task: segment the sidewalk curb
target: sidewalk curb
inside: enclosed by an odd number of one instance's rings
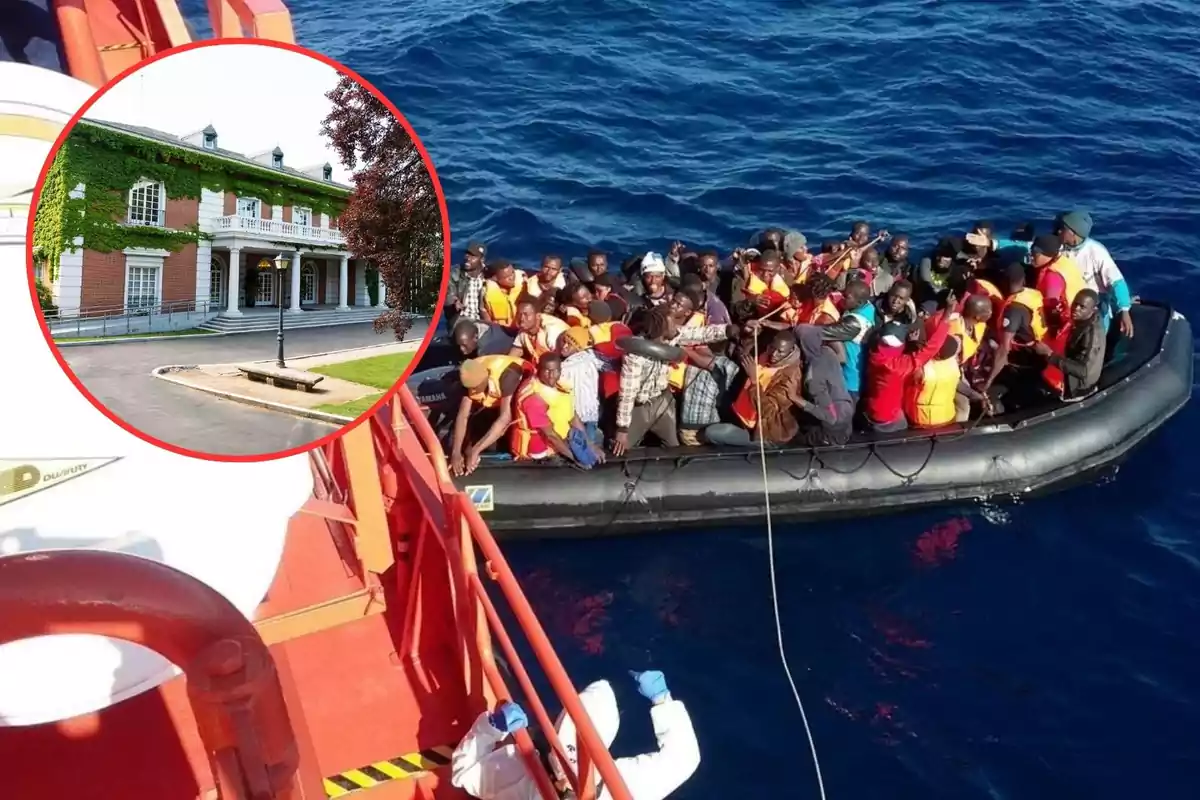
[[[329,351],[300,355],[288,356],[288,360],[299,360],[307,358],[313,358],[350,352],[364,350],[408,344],[410,342],[398,342],[392,341],[369,345],[365,345]],[[276,362],[274,358],[251,361],[244,361],[239,363],[259,364]],[[420,349],[421,342],[414,340],[412,350],[415,351]],[[402,350],[397,353],[409,352],[406,350]],[[207,366],[217,366],[215,365],[203,365]]]
[[[51,340],[56,347],[73,347],[97,345],[112,345],[137,342],[167,340],[168,341],[184,339],[200,339],[231,335],[225,332],[207,332],[202,334],[148,336],[100,338],[83,341],[74,341],[70,339],[55,339],[51,335]],[[79,337],[85,339],[89,337]]]
[[[175,377],[168,377],[169,373],[198,368],[199,365],[166,365],[154,369],[150,373],[153,377],[191,389],[201,391],[215,396],[253,406],[305,418],[313,419],[336,425],[340,428],[354,421],[354,418],[347,417],[260,399],[203,386]]]
[[[155,340],[172,340],[198,338],[208,338],[220,336],[233,336],[245,334],[262,333],[268,331],[210,331],[203,334],[122,337],[115,335],[111,338],[102,337],[88,341],[73,341],[69,339],[57,340],[51,331],[51,340],[56,347],[73,346],[107,345]],[[339,327],[349,324],[362,324],[357,322],[322,326],[305,326],[293,330],[304,330],[325,327]],[[312,354],[303,357],[311,357],[345,352],[342,350]],[[432,319],[432,315],[415,315],[412,320]],[[419,350],[421,340],[415,340]],[[86,339],[91,337],[77,337],[82,339]]]

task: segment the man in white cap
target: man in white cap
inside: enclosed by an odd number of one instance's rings
[[[651,716],[658,747],[657,751],[615,760],[616,767],[634,800],[663,800],[691,777],[700,764],[699,746],[685,704],[672,698],[661,671],[653,670],[631,674],[638,683],[639,692],[652,703]],[[542,800],[536,784],[529,774],[524,761],[509,736],[529,724],[524,710],[514,702],[503,702],[494,712],[482,712],[453,754],[451,784],[482,800]],[[580,701],[606,747],[610,747],[619,730],[620,714],[610,682],[602,680],[590,684],[580,694]],[[572,773],[578,766],[575,723],[564,710],[556,724],[556,733],[566,752]],[[542,759],[561,798],[573,797],[567,775],[557,756],[542,753]],[[595,769],[597,800],[612,799]]]
[[[661,255],[653,252],[647,252],[642,260],[640,269],[644,290],[643,299],[648,306],[655,306],[663,304],[670,300],[672,294],[667,285],[667,271],[665,263]]]

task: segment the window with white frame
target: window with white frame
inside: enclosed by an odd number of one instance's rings
[[[126,286],[125,303],[127,311],[153,311],[158,305],[158,290],[162,259],[146,259],[129,256],[126,265]]]
[[[323,169],[323,177],[325,181],[332,181],[332,166],[325,166]]]
[[[131,190],[129,195],[128,216],[129,224],[161,227],[165,226],[165,191],[162,182],[146,181],[139,181]]]
[[[239,197],[237,200],[237,216],[247,218],[260,218],[260,200],[253,198],[247,198]]]
[[[205,134],[204,139],[203,145],[205,149],[215,149],[216,145],[216,138],[215,134]]]
[[[273,165],[277,168],[282,168],[283,164],[283,155],[273,155]]]
[[[302,207],[294,207],[293,212],[293,223],[308,227],[312,227],[312,213],[311,209]]]

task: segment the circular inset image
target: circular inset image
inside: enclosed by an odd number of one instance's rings
[[[183,454],[225,461],[263,460],[303,452],[363,417],[409,374],[432,334],[447,277],[448,227],[444,196],[424,147],[396,107],[355,73],[315,53],[290,45],[252,40],[221,40],[180,48],[139,65],[100,90],[62,132],[38,182],[29,242],[30,290],[47,341],[72,383],[111,419],[151,443]]]

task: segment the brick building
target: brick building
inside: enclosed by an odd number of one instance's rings
[[[272,204],[262,198],[204,186],[192,196],[181,196],[163,181],[145,177],[128,186],[122,226],[179,231],[196,228],[202,236],[172,247],[125,247],[118,249],[89,249],[85,236],[74,239],[75,248],[62,251],[55,276],[39,266],[39,277],[50,287],[62,315],[191,310],[238,318],[249,308],[278,308],[281,302],[290,313],[319,308],[371,307],[367,263],[350,256],[334,216],[294,202]],[[181,137],[150,129],[105,121],[81,120],[77,127],[81,134],[102,132],[107,147],[126,147],[143,158],[155,145],[164,148],[162,160],[176,170],[220,170],[228,185],[244,174],[243,184],[271,185],[273,174],[281,186],[278,194],[319,197],[329,205],[343,207],[353,188],[333,182],[330,164],[297,169],[288,166],[280,148],[248,156],[220,148],[218,132],[212,127]],[[261,262],[274,259],[282,253],[289,263],[280,293],[275,269],[262,269]],[[88,200],[88,186],[66,167],[70,197]],[[380,291],[375,306],[382,308],[384,297]]]

